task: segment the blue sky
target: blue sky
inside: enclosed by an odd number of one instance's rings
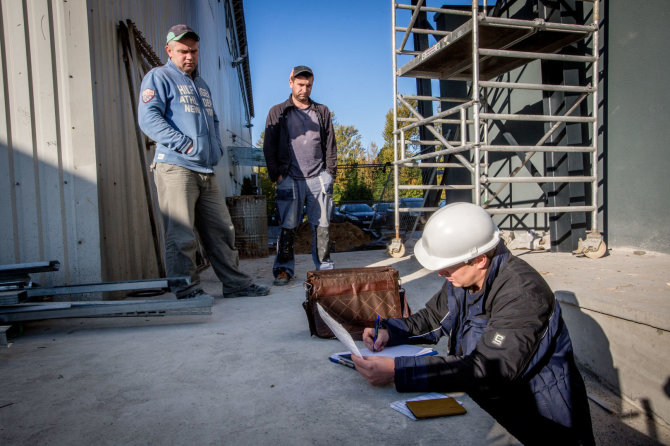
[[[255,145],[263,128],[270,106],[288,99],[289,92],[288,79],[291,68],[297,65],[308,65],[316,75],[311,98],[328,106],[341,124],[353,125],[360,131],[365,148],[373,141],[381,148],[385,115],[392,105],[391,4],[390,0],[338,0],[334,1],[316,0],[246,0],[244,4],[255,113],[252,131],[252,140]],[[468,0],[443,3],[470,4]]]

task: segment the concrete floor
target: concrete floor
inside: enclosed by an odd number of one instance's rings
[[[312,267],[310,255],[299,255],[296,270],[297,280],[284,287],[273,287],[269,297],[220,299],[220,285],[210,271],[203,273],[203,286],[216,299],[211,316],[191,316],[139,318],[66,319],[26,323],[10,348],[0,350],[0,445],[37,444],[292,444],[441,444],[451,439],[454,444],[518,444],[466,396],[460,397],[470,413],[462,417],[415,422],[392,410],[388,404],[417,394],[398,394],[392,387],[376,388],[368,385],[356,372],[328,361],[327,356],[343,349],[339,341],[310,338],[302,303],[304,299],[302,280]],[[591,409],[598,444],[622,444],[631,445],[670,444],[670,432],[666,425],[652,424],[641,409],[615,396],[587,374],[586,379],[590,394],[615,411],[611,414],[592,402]],[[422,269],[412,256],[392,260],[383,250],[334,254],[336,267],[353,267],[391,264],[399,270],[412,309],[419,309],[440,287],[440,278]],[[579,279],[571,268],[597,265],[599,261],[546,253],[521,253],[544,274],[554,289],[571,289],[584,295],[594,280]],[[241,261],[241,267],[264,284],[270,286],[272,258]],[[670,256],[661,257],[656,267],[668,272]],[[631,256],[627,263],[650,260],[642,256]]]

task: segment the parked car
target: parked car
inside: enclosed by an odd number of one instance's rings
[[[348,220],[347,219],[345,215],[341,213],[337,207],[332,207],[332,212],[330,218],[330,222],[333,223],[343,223]]]
[[[423,207],[424,199],[420,197],[413,197],[409,198],[399,198],[399,208],[416,208]],[[415,217],[423,214],[423,212],[417,211],[410,211],[408,214]]]
[[[347,220],[361,227],[369,227],[371,222],[372,222],[375,214],[374,210],[368,205],[364,203],[358,203],[354,204],[344,204],[339,207],[339,213],[343,215]]]
[[[384,202],[380,202],[372,205],[372,208],[375,214],[374,217],[375,222],[374,226],[377,228],[387,227],[392,227],[393,218],[392,213],[390,220],[389,218],[388,209],[392,207],[392,203]]]
[[[405,211],[399,213],[400,225],[400,230],[410,230],[414,225],[414,220],[419,216],[419,221],[417,225],[417,229],[422,227],[426,220],[425,212],[421,211]],[[422,197],[407,197],[399,199],[399,208],[419,208],[424,206]],[[392,227],[395,223],[394,218],[394,207],[392,203],[387,210],[387,221]]]

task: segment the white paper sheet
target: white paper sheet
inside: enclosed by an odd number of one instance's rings
[[[378,352],[374,352],[366,348],[361,348],[360,353],[364,356],[384,356],[394,358],[404,356],[420,356],[434,354],[434,350],[431,348],[425,348],[413,345],[403,344],[405,345],[399,345],[387,347]]]
[[[409,345],[406,344],[402,345],[395,345],[391,347],[387,347],[383,350],[379,352],[373,352],[364,347],[357,350],[364,356],[387,356],[390,358],[396,358],[399,356],[421,356],[435,354],[435,350],[428,347],[421,347],[414,345]],[[341,352],[331,355],[334,356],[348,355],[352,352]]]
[[[358,357],[362,357],[362,356],[352,337],[341,324],[336,321],[323,309],[321,305],[317,303],[317,308],[321,317],[331,330],[336,337],[344,344],[347,349]]]

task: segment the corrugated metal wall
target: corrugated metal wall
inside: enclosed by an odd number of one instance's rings
[[[134,111],[137,101],[137,90],[131,93],[117,30],[120,22],[131,19],[148,39],[155,51],[161,56],[160,35],[164,34],[165,23],[172,23],[188,16],[188,2],[164,2],[165,8],[152,1],[105,1],[89,0],[87,7],[88,19],[90,30],[93,103],[96,125],[96,155],[98,162],[98,196],[100,205],[101,263],[104,278],[109,281],[157,277],[159,270],[153,242],[148,210],[147,196],[142,178],[141,151],[149,164],[153,155],[144,148],[139,148]],[[140,75],[134,70],[134,75],[138,80]]]
[[[232,67],[232,56],[228,46],[234,44],[234,29],[228,29],[225,12],[232,12],[231,0],[169,1],[150,0],[139,2],[131,0],[88,0],[88,7],[92,63],[92,72],[98,167],[98,177],[101,226],[102,267],[104,280],[123,280],[158,276],[158,268],[153,241],[136,132],[135,118],[133,114],[139,90],[136,90],[132,103],[117,28],[120,22],[131,20],[164,63],[167,59],[164,48],[167,29],[175,23],[188,23],[201,36],[199,71],[212,90],[215,108],[221,122],[221,134],[224,146],[235,145],[251,132],[242,125],[246,122],[240,84],[236,69]],[[231,166],[229,157],[224,157],[217,168],[219,184],[225,196],[238,194],[244,170]],[[145,157],[149,164],[154,154],[143,148]],[[137,89],[141,75],[137,74]]]
[[[77,2],[35,0],[31,1],[2,1],[0,24],[1,39],[0,48],[2,114],[0,121],[0,181],[3,192],[0,196],[1,215],[0,220],[0,263],[6,264],[58,259],[62,265],[60,273],[34,278],[44,283],[77,283],[100,280],[97,180],[94,147],[94,132],[87,24],[85,7]]]
[[[154,249],[131,97],[117,30],[120,21],[132,20],[164,62],[164,40],[168,27],[176,23],[189,23],[201,36],[200,72],[212,89],[215,107],[220,118],[223,146],[250,145],[250,130],[244,126],[247,121],[237,70],[233,67],[227,39],[226,20],[226,9],[233,11],[231,0],[170,1],[96,0],[1,0],[0,101],[3,105],[0,123],[0,181],[7,193],[0,194],[0,264],[7,264],[56,259],[63,265],[59,274],[45,274],[37,279],[44,284],[56,284],[137,279],[159,276]],[[220,185],[225,195],[235,195],[248,169],[233,166],[225,156],[217,169]]]

